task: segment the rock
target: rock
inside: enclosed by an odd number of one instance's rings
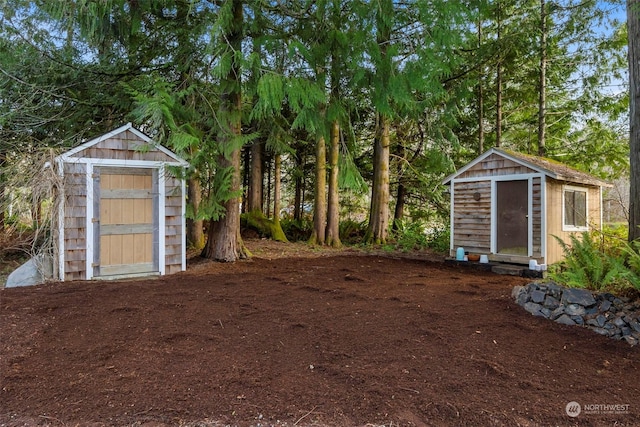
[[[541,315],[540,310],[543,307],[539,304],[531,302],[526,302],[528,303],[524,304],[524,309],[530,313],[534,315]]]
[[[531,301],[535,303],[543,303],[545,300],[546,293],[542,290],[536,290],[531,292]]]
[[[586,325],[594,327],[600,327],[600,326],[597,320],[592,318],[593,319],[589,319],[586,321]]]
[[[523,306],[528,302],[530,301],[530,295],[528,292],[524,291],[520,293],[516,299],[516,303],[521,306]]]
[[[593,328],[592,330],[597,333],[601,335],[607,336],[609,335],[609,331],[607,329],[601,328]]]
[[[553,311],[550,316],[550,319],[555,320],[565,313],[564,312],[564,307],[562,306],[560,306],[554,310]]]
[[[532,282],[527,285],[526,286],[527,292],[529,292],[529,293],[535,290],[538,290],[538,284],[534,282]]]
[[[542,307],[540,310],[540,312],[544,317],[548,319],[551,316],[552,312],[551,310],[545,307]]]
[[[29,286],[41,284],[47,279],[52,277],[53,266],[52,259],[49,257],[36,256],[20,266],[9,275],[6,282],[5,287],[9,288],[14,287]]]
[[[526,292],[524,287],[522,286],[517,285],[513,287],[511,294],[512,298],[516,299],[519,297],[521,293]]]
[[[624,336],[624,338],[628,344],[634,346],[638,344],[638,339],[632,336]]]
[[[566,325],[576,325],[576,324],[572,319],[572,318],[565,314],[563,314],[555,320],[558,323]]]
[[[568,315],[573,316],[580,316],[584,315],[586,311],[584,307],[578,304],[570,304],[566,306],[565,311]]]
[[[569,288],[564,290],[562,297],[562,302],[566,304],[578,304],[584,307],[589,307],[595,304],[596,302],[593,296],[590,291],[583,289]]]
[[[613,320],[613,324],[617,327],[620,328],[628,326],[627,325],[627,324],[621,317],[617,317]]]
[[[640,333],[640,323],[637,319],[633,319],[629,322],[629,326],[635,331]]]
[[[607,317],[601,314],[597,316],[596,319],[598,326],[602,328],[605,324],[607,320]]]
[[[552,296],[557,299],[560,299],[563,292],[565,288],[562,287],[551,281],[549,285],[548,283],[548,294]]]
[[[630,336],[632,331],[630,327],[625,326],[620,328],[622,336]]]
[[[544,307],[550,309],[550,310],[554,310],[559,307],[560,303],[560,301],[554,297],[550,295],[547,295],[544,301]]]
[[[584,320],[582,316],[576,315],[572,315],[574,316],[570,316],[573,321],[578,325],[583,326],[584,324]]]

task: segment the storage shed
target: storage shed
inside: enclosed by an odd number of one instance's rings
[[[460,246],[470,253],[487,255],[490,261],[528,264],[530,260],[536,260],[538,264],[549,264],[563,260],[562,247],[553,236],[557,236],[567,243],[571,234],[601,228],[602,222],[602,189],[608,184],[590,175],[549,159],[496,148],[492,148],[447,178],[442,182],[450,187],[451,211],[450,226],[451,230],[450,253],[452,257]]]
[[[185,182],[172,172],[189,165],[174,153],[158,144],[129,123],[56,157],[56,169],[62,180],[61,201],[58,205],[55,245],[54,276],[61,280],[82,280],[171,274],[186,269],[185,196]]]

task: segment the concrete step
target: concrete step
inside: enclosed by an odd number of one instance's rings
[[[496,262],[484,263],[465,261],[458,261],[454,258],[445,258],[445,264],[453,265],[476,270],[486,271],[490,271],[496,274],[517,276],[529,278],[542,278],[544,273],[540,271],[530,270],[527,266],[523,265],[500,263]]]

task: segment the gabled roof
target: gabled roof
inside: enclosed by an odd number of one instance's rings
[[[148,143],[155,149],[163,153],[175,162],[181,166],[187,166],[188,163],[170,150],[157,143],[150,137],[134,127],[131,122],[127,124],[98,137],[84,143],[58,156],[61,160],[70,160],[75,155],[82,151],[95,146],[106,140],[107,140],[127,131],[131,132],[139,138],[144,143]]]
[[[443,184],[448,184],[454,179],[473,167],[477,164],[493,154],[499,155],[533,170],[556,180],[589,185],[610,187],[610,184],[585,172],[583,172],[551,159],[520,153],[513,151],[493,147],[442,181]]]

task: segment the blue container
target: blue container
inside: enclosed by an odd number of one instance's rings
[[[464,261],[465,253],[465,251],[463,247],[458,247],[456,253],[456,260],[459,261]]]

